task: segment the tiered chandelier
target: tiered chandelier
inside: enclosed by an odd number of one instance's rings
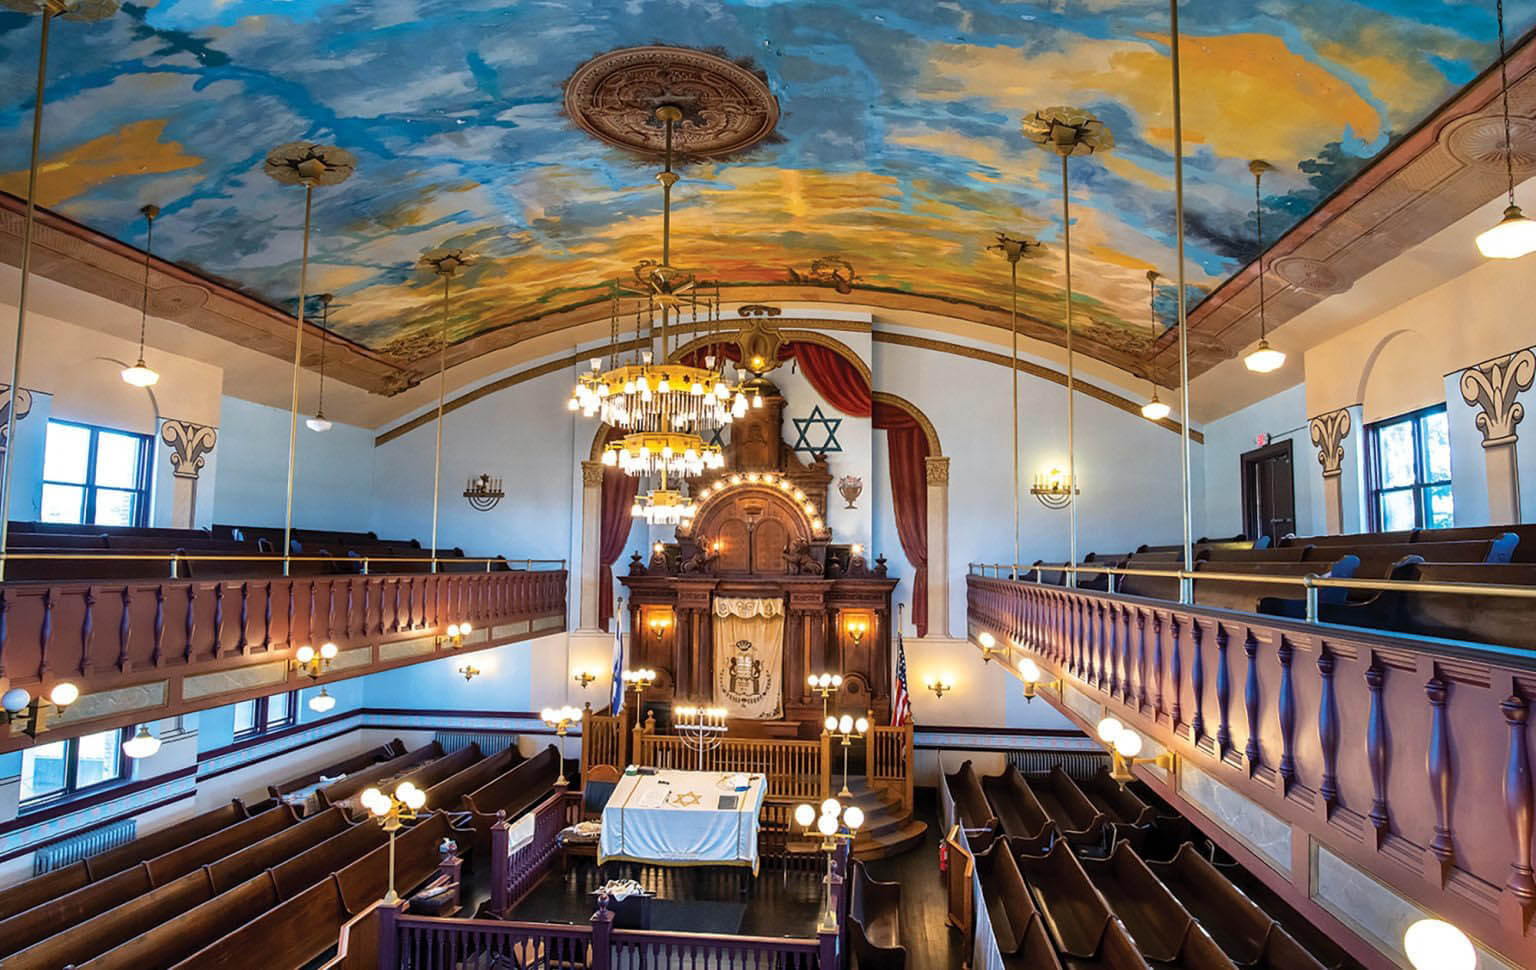
[[[729,381],[715,356],[706,356],[703,367],[668,361],[670,324],[680,324],[682,303],[688,302],[695,330],[705,320],[712,331],[719,323],[719,290],[704,295],[693,273],[670,266],[670,196],[678,177],[672,170],[674,125],[682,118],[682,111],[674,105],[661,105],[654,116],[665,126],[665,167],[656,177],[663,189],[662,259],[641,261],[633,270],[638,292],[614,285],[607,368],[602,357],[592,358],[590,370],[580,375],[566,407],[626,432],[622,439],[608,443],[601,459],[605,465],[622,469],[629,476],[657,479],[657,486],[636,500],[631,513],[653,525],[677,525],[694,518],[698,505],[677,487],[678,481],[724,467],[722,448],[711,441],[720,429],[746,414],[749,403],[739,384]],[[635,356],[626,362],[619,361],[620,298],[628,293],[638,297],[635,312]],[[659,352],[651,346],[659,339]]]

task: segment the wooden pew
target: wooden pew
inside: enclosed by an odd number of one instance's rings
[[[389,783],[394,786],[407,780],[425,792],[437,785],[468,768],[485,760],[477,743],[472,743],[458,751],[433,760],[398,776]],[[456,807],[457,803],[437,805],[427,802],[427,810]]]
[[[341,780],[342,776],[348,776],[406,753],[405,744],[397,738],[387,743],[326,767],[288,780],[282,783],[268,786],[268,792],[273,798],[281,800],[284,796],[300,790],[314,787],[324,778]]]
[[[1059,842],[1044,857],[1016,856],[1015,860],[1029,888],[1032,900],[1065,963],[1075,967],[1098,967],[1104,970],[1150,970],[1126,929],[1091,882],[1066,842]]]
[[[1121,842],[1107,859],[1078,859],[1084,872],[1124,925],[1146,960],[1151,963],[1197,970],[1235,970],[1235,965],[1181,903],[1165,888],[1126,842]]]
[[[1001,775],[981,777],[981,785],[992,816],[996,818],[1015,850],[1042,853],[1049,849],[1057,834],[1054,824],[1025,781],[1017,766],[1010,763]]]
[[[1489,539],[1505,533],[1515,535],[1518,541],[1512,552],[1510,562],[1536,564],[1536,523],[1517,523],[1500,526],[1484,526],[1418,530],[1414,537],[1414,543]],[[1426,560],[1435,561],[1426,556]]]
[[[850,948],[856,957],[860,968],[880,968],[884,970],[906,970],[907,952],[901,941],[900,922],[900,907],[901,887],[899,882],[882,882],[871,879],[861,861],[852,864],[849,913],[849,927]]]
[[[1327,622],[1389,630],[1420,636],[1440,637],[1536,651],[1536,625],[1531,624],[1532,606],[1530,600],[1401,590],[1383,592],[1365,603],[1320,611],[1320,618]],[[1409,563],[1400,572],[1400,577],[1411,581],[1536,586],[1536,564],[1461,564]]]
[[[1219,579],[1201,579],[1197,573],[1208,572],[1301,578],[1308,574],[1344,579],[1353,577],[1359,561],[1354,554],[1344,554],[1331,561],[1282,563],[1242,562],[1199,562],[1195,563],[1194,602],[1199,605],[1247,612],[1299,617],[1304,611],[1304,591],[1301,585],[1283,586],[1266,583]],[[1319,592],[1319,602],[1344,602],[1345,590],[1325,589]]]
[[[976,872],[981,884],[995,938],[1006,963],[1036,970],[1060,970],[1061,965],[1043,920],[1035,906],[1009,843],[999,839],[987,851],[975,855]]]
[[[317,803],[322,807],[346,803],[370,786],[381,788],[381,784],[431,760],[441,757],[443,753],[441,745],[434,741],[422,747],[373,766],[368,770],[352,775],[316,792]]]
[[[1133,826],[1148,826],[1156,820],[1156,810],[1131,791],[1112,779],[1106,766],[1084,781],[1075,783],[1093,805],[1116,823]]]
[[[129,842],[28,880],[0,892],[0,919],[7,918],[189,843],[249,817],[247,807],[238,799],[186,820],[137,838]]]
[[[1300,544],[1270,548],[1216,547],[1208,550],[1205,559],[1211,562],[1300,562],[1316,547],[1308,544]]]
[[[1381,543],[1386,544],[1411,542],[1416,530],[1402,530],[1393,532],[1366,533],[1306,536],[1306,537],[1289,536],[1282,539],[1279,545],[1283,546],[1299,544],[1352,548],[1365,544]]]
[[[1094,806],[1058,764],[1045,774],[1022,774],[1023,780],[1062,836],[1074,845],[1087,846],[1106,846],[1111,821]]]
[[[211,863],[297,823],[298,815],[288,806],[275,806],[269,810],[227,826],[170,851],[56,897],[0,921],[0,955],[15,953],[58,932],[61,927],[73,926],[146,893],[200,867]]]
[[[516,818],[543,800],[550,792],[561,771],[561,757],[555,745],[549,745],[537,754],[462,797],[463,808],[470,813],[470,822],[476,833],[475,849],[488,848],[491,828],[501,815],[510,820]]]
[[[999,828],[999,820],[993,812],[969,758],[954,773],[947,773],[944,777],[955,806],[956,820],[964,827],[974,849],[978,851],[990,844]]]
[[[1148,868],[1210,934],[1220,948],[1237,964],[1267,970],[1323,970],[1323,965],[1302,947],[1274,919],[1234,886],[1189,843],[1185,843],[1169,862],[1146,862]]]
[[[213,863],[203,866],[72,927],[66,928],[6,959],[5,970],[56,970],[71,964],[79,965],[145,934],[222,893],[233,890],[267,870],[347,830],[350,824],[339,808],[310,817]],[[270,878],[258,880],[270,886]]]
[[[497,753],[484,758],[425,789],[427,808],[432,809],[441,808],[450,810],[460,807],[464,796],[480,788],[525,761],[515,743]]]

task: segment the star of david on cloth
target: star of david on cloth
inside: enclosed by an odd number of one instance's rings
[[[691,791],[673,794],[674,803],[679,807],[695,807],[701,804],[702,797],[701,793]]]
[[[841,423],[841,418],[829,418],[823,414],[822,409],[817,404],[807,418],[791,418],[797,432],[797,438],[791,450],[813,454],[835,452],[841,452],[842,448],[836,437],[836,433]],[[813,444],[807,436],[815,426],[820,426],[824,431],[824,441],[820,444]]]

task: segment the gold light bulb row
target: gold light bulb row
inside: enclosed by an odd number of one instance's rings
[[[801,488],[797,487],[788,477],[769,472],[744,472],[733,474],[701,487],[698,494],[701,501],[730,488],[746,486],[768,486],[775,487],[794,500],[811,520],[813,530],[818,533],[826,533],[825,522],[814,503]]]

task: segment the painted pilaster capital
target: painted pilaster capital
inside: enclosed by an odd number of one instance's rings
[[[205,456],[214,449],[217,439],[217,428],[175,419],[168,419],[163,422],[160,434],[162,441],[172,449],[169,458],[175,478],[197,479],[205,463]]]
[[[601,461],[583,460],[581,464],[583,485],[587,487],[600,486],[603,480],[605,467]]]
[[[1312,418],[1309,422],[1311,442],[1318,448],[1318,459],[1324,479],[1341,476],[1344,447],[1343,443],[1350,431],[1352,422],[1347,409],[1339,409]]]
[[[949,468],[950,458],[946,456],[925,458],[926,483],[931,486],[936,485],[948,486],[949,482]]]
[[[1467,404],[1480,409],[1474,421],[1483,435],[1483,447],[1488,448],[1517,441],[1516,427],[1524,418],[1524,406],[1518,399],[1520,392],[1530,389],[1536,376],[1536,354],[1528,348],[1468,368],[1461,373],[1459,383],[1463,398]]]
[[[7,384],[0,384],[0,453],[9,445],[7,437],[11,403],[11,386]],[[15,395],[16,405],[15,421],[19,422],[30,413],[33,403],[32,392],[25,388],[18,388]]]

